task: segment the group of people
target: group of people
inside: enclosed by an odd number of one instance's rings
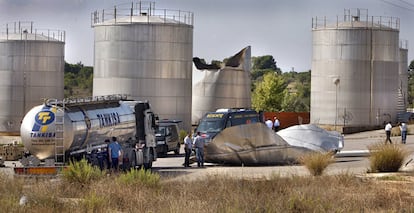
[[[280,126],[280,122],[276,116],[275,116],[273,120],[273,122],[270,118],[265,121],[266,126],[271,129],[275,131],[276,133],[279,130]]]
[[[407,132],[407,124],[405,122],[401,122],[400,124],[399,122],[399,126],[401,134],[401,140],[402,144],[406,144]],[[388,143],[392,144],[391,138],[391,134],[392,126],[390,122],[389,122],[385,125],[385,129],[386,137],[385,143],[390,142]]]
[[[112,137],[112,142],[108,139],[104,140],[107,145],[106,153],[105,151],[100,151],[97,156],[99,166],[102,171],[105,167],[105,163],[104,162],[106,161],[107,168],[108,170],[112,170],[116,172],[118,172],[119,168],[119,162],[123,155],[123,152],[122,147],[118,142],[116,137]]]
[[[187,132],[186,136],[184,139],[185,158],[184,163],[184,167],[191,167],[190,164],[190,158],[193,148],[195,149],[197,162],[197,166],[200,167],[204,167],[204,151],[205,141],[200,132],[195,133],[197,134],[193,141],[191,138],[191,133]]]

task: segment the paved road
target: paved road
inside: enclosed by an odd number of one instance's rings
[[[284,166],[243,167],[237,166],[220,166],[212,164],[207,164],[206,168],[199,169],[194,167],[194,163],[192,168],[182,168],[183,159],[183,155],[178,156],[170,155],[165,158],[159,158],[154,164],[154,170],[158,172],[164,176],[168,176],[175,179],[178,178],[198,178],[211,175],[224,174],[231,176],[249,178],[266,177],[270,177],[273,175],[288,176],[297,175],[309,175],[307,169],[300,165]],[[359,152],[368,150],[369,146],[377,143],[381,143],[385,141],[385,132],[381,130],[372,131],[346,135],[345,138],[345,144],[343,152],[355,151]],[[366,174],[369,168],[369,159],[366,157],[336,157],[334,163],[329,166],[326,171],[327,174],[335,174],[346,173],[359,175]],[[407,138],[407,144],[405,146],[410,153],[414,153],[414,135],[409,135]],[[400,136],[391,138],[394,143],[401,143]],[[406,167],[402,168],[402,170],[413,170],[413,166],[411,164]],[[411,158],[411,155],[407,160]]]
[[[161,174],[163,178],[172,179],[194,179],[222,174],[233,177],[244,178],[268,178],[275,175],[278,176],[309,175],[307,169],[300,165],[282,166],[240,167],[242,166],[225,166],[210,164],[207,163],[205,168],[197,168],[193,163],[193,167],[189,168],[184,168],[182,165],[184,161],[184,154],[177,155],[169,154],[167,157],[159,158],[157,160],[153,165],[153,170]],[[346,173],[360,175],[365,174],[369,167],[369,161],[367,157],[339,157],[326,169],[326,174],[335,174]],[[385,134],[383,130],[378,130],[353,134],[345,136],[345,145],[343,151],[367,150],[369,146],[376,143],[380,143],[385,141]],[[409,135],[407,138],[407,144],[405,146],[410,153],[414,153],[414,135]],[[404,170],[414,170],[414,165],[409,164],[407,167],[401,168]],[[392,142],[400,143],[401,141],[400,137],[392,137]],[[11,168],[6,169],[1,169],[0,171],[6,171],[10,174]],[[7,166],[13,166],[11,162],[7,162]],[[185,153],[182,149],[180,153]],[[412,157],[411,155],[408,159]]]

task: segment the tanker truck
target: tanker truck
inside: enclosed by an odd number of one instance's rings
[[[85,157],[93,160],[97,153],[102,152],[107,148],[108,144],[104,141],[115,136],[123,148],[124,154],[123,158],[128,162],[128,166],[138,168],[142,167],[147,168],[152,168],[152,162],[156,160],[156,150],[155,129],[157,128],[158,118],[151,110],[150,104],[146,101],[139,101],[129,100],[124,96],[108,96],[104,97],[95,97],[87,99],[63,100],[65,101],[49,100],[45,101],[43,105],[33,107],[23,118],[20,131],[22,142],[26,150],[30,152],[31,156],[20,160],[25,167],[31,167],[42,166],[42,163],[56,165],[60,163],[64,165],[69,159],[78,159]]]

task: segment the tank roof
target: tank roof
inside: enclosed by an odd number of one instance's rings
[[[141,23],[146,23],[148,24],[153,23],[174,24],[178,24],[193,25],[193,20],[194,16],[192,12],[179,10],[163,9],[155,9],[155,2],[137,2],[139,3],[125,4],[118,5],[111,9],[95,10],[91,15],[91,27],[106,25],[128,24]]]
[[[14,22],[12,23],[8,23],[1,28],[0,36],[0,40],[16,40],[39,41],[46,41],[65,42],[65,31],[61,30],[49,29],[37,29],[33,27],[33,22]]]
[[[336,20],[325,17],[316,17],[312,18],[312,30],[329,29],[337,29],[364,28],[369,29],[392,30],[399,31],[400,25],[400,19],[396,17],[380,16],[368,16],[368,10],[364,9],[344,9],[344,16],[336,16]]]

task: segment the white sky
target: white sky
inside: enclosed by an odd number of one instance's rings
[[[157,9],[174,9],[194,12],[194,29],[193,52],[194,56],[204,58],[208,62],[214,59],[219,60],[233,55],[243,48],[249,45],[252,47],[252,56],[272,55],[283,72],[290,71],[294,66],[295,71],[306,71],[311,68],[312,38],[311,22],[314,16],[336,19],[337,15],[342,16],[344,9],[355,8],[368,9],[369,16],[391,16],[401,18],[400,39],[408,40],[409,44],[408,62],[414,59],[414,0],[157,0],[155,4]],[[21,21],[33,21],[36,28],[66,30],[65,60],[70,63],[82,62],[83,64],[93,66],[93,43],[94,33],[91,27],[91,13],[96,10],[109,9],[116,5],[133,2],[122,0],[0,0],[0,24],[3,29],[6,23]]]

